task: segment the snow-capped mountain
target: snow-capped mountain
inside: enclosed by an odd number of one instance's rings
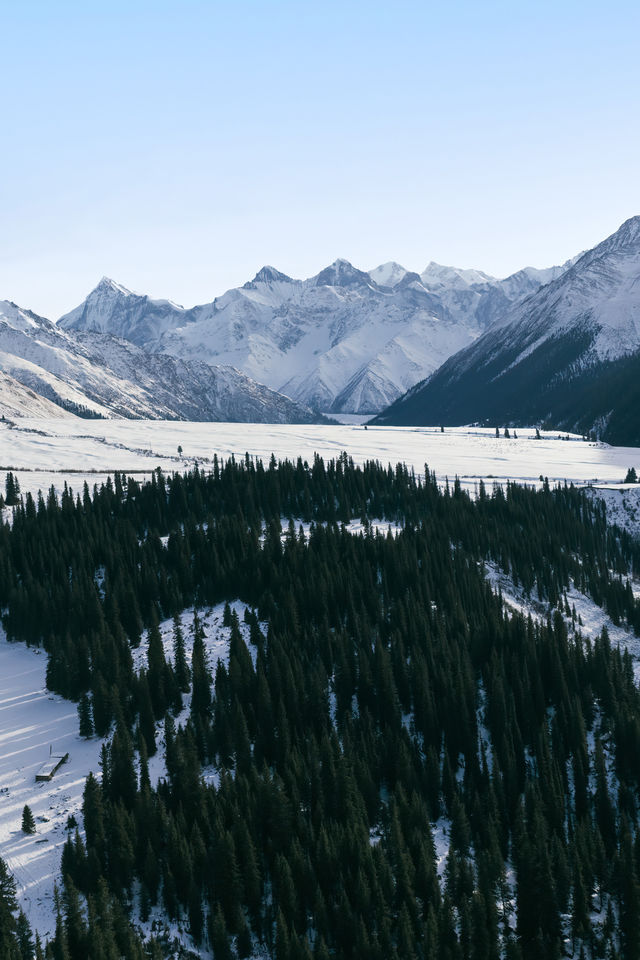
[[[128,339],[151,352],[169,353],[182,359],[231,364],[254,379],[317,410],[370,413],[381,410],[455,352],[473,342],[508,307],[544,282],[543,273],[530,268],[502,281],[477,271],[460,270],[431,263],[420,276],[391,261],[365,273],[342,258],[304,282],[289,277],[272,267],[263,267],[251,281],[205,304],[187,310],[166,300],[152,300],[104,278],[84,303],[58,321],[63,330],[107,332]]]
[[[505,312],[478,341],[452,357],[424,383],[419,384],[376,419],[378,423],[431,424],[459,424],[479,421],[517,423],[543,421],[594,432],[615,442],[629,442],[640,426],[640,415],[632,413],[640,397],[640,240],[640,216],[627,221],[613,235],[575,260],[563,273]]]
[[[124,338],[140,346],[156,343],[165,331],[176,326],[187,312],[183,307],[168,300],[154,300],[144,295],[136,294],[107,277],[103,278],[82,304],[66,315],[58,325],[64,329],[87,330]]]
[[[213,420],[268,422],[317,422],[317,415],[227,366],[211,366],[199,360],[185,361],[170,356],[149,353],[127,341],[104,334],[67,333],[46,319],[7,301],[0,301],[0,415],[10,418],[17,415],[36,416],[63,416],[68,412],[91,416],[163,419]]]
[[[404,278],[408,271],[402,266],[396,262],[390,261],[375,268],[369,272],[370,277],[378,286],[392,288]]]

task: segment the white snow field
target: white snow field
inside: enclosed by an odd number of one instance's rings
[[[494,428],[447,428],[381,427],[347,424],[337,426],[118,420],[21,420],[13,424],[0,422],[0,470],[17,470],[23,492],[61,486],[65,480],[78,491],[86,479],[91,486],[115,470],[144,473],[159,467],[167,471],[190,468],[196,462],[207,469],[215,453],[220,457],[252,455],[267,461],[270,457],[312,460],[315,452],[328,459],[345,451],[358,462],[376,458],[385,464],[403,461],[422,475],[425,461],[441,480],[458,476],[469,489],[479,480],[503,482],[510,479],[537,484],[541,475],[553,482],[566,480],[578,484],[620,484],[629,466],[640,468],[640,449],[588,442],[575,435],[542,432],[542,439],[536,441],[534,429],[519,429],[517,439],[496,438]]]

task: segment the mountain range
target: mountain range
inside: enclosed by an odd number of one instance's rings
[[[515,303],[475,342],[449,358],[431,377],[413,387],[409,392],[376,418],[378,424],[541,423],[598,436],[612,443],[640,445],[640,216],[627,220],[615,234],[582,255],[563,272],[519,303]]]
[[[420,275],[390,261],[366,273],[341,258],[307,280],[292,279],[272,267],[263,267],[252,280],[205,304],[189,308],[133,292],[105,277],[82,303],[55,324],[8,301],[0,301],[0,413],[8,417],[65,415],[271,422],[322,422],[324,412],[372,414],[376,424],[443,425],[473,423],[510,424],[537,423],[588,433],[616,443],[640,443],[640,217],[633,217],[602,243],[562,265],[544,270],[526,268],[505,279],[431,262]]]
[[[167,300],[156,300],[134,293],[105,277],[82,304],[61,318],[58,325],[67,332],[106,333],[127,339],[148,352],[232,365],[246,375],[317,411],[372,414],[381,410],[442,364],[451,354],[473,342],[512,305],[564,271],[568,265],[540,271],[530,267],[502,281],[477,271],[457,269],[430,263],[420,276],[395,263],[386,263],[367,273],[340,259],[307,280],[292,279],[272,267],[263,267],[252,280],[206,304],[187,309]]]
[[[166,355],[149,353],[129,342],[106,334],[67,333],[48,320],[6,301],[0,301],[0,413],[6,417],[25,416],[46,417],[72,415],[106,417],[273,422],[319,422],[318,415],[228,366],[207,364],[199,360],[186,361]]]

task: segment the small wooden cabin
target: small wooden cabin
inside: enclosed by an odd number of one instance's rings
[[[51,755],[47,761],[40,767],[35,777],[36,782],[42,782],[51,781],[58,769],[68,760],[69,754],[67,753],[62,756]]]

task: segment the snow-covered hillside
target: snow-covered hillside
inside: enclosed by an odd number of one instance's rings
[[[67,333],[47,320],[6,301],[0,301],[0,373],[5,379],[0,382],[0,415],[10,418],[17,416],[53,416],[56,409],[61,417],[65,410],[105,417],[111,416],[174,419],[273,422],[315,422],[317,415],[230,367],[222,365],[210,366],[197,357],[190,361],[144,351],[128,341],[104,334]],[[20,384],[15,393],[12,388],[15,381]]]
[[[555,337],[577,329],[591,333],[593,339],[581,362],[586,364],[600,360],[611,360],[637,350],[640,345],[640,215],[628,220],[611,236],[575,260],[568,269],[524,303],[514,307],[503,316],[491,338],[500,338],[501,349],[507,351],[517,346],[519,350],[511,365],[519,363],[551,335]]]
[[[380,417],[380,422],[402,424],[493,422],[528,423],[547,420],[569,429],[592,431],[614,442],[640,442],[640,420],[638,416],[638,359],[640,348],[640,216],[626,221],[615,234],[575,260],[564,272],[497,317],[491,327],[471,345],[449,359],[431,378],[415,387]]]
[[[49,419],[59,417],[63,418],[72,417],[73,414],[64,410],[51,401],[43,397],[0,369],[0,415],[6,419],[11,419],[25,417],[36,418],[41,417]]]
[[[366,273],[341,259],[305,281],[290,278],[273,267],[262,267],[253,280],[216,298],[213,302],[187,310],[166,300],[151,300],[104,278],[81,305],[59,320],[64,330],[107,332],[128,339],[147,350],[169,353],[179,357],[233,365],[254,379],[317,410],[373,413],[383,408],[440,365],[448,356],[474,341],[507,308],[564,268],[539,271],[529,268],[501,281],[475,270],[460,270],[431,263],[420,276],[391,261]]]
[[[62,849],[67,837],[67,821],[71,817],[81,820],[82,794],[86,777],[91,770],[99,775],[100,739],[83,740],[79,737],[77,706],[46,690],[45,676],[47,659],[45,652],[17,643],[8,643],[0,628],[0,743],[0,853],[16,879],[19,902],[33,927],[43,938],[53,934],[55,923],[53,887],[58,880]],[[69,760],[63,764],[50,782],[35,782],[36,773],[49,758],[50,748],[54,754],[69,754]],[[30,805],[36,821],[36,835],[26,835],[20,830],[24,804]]]

